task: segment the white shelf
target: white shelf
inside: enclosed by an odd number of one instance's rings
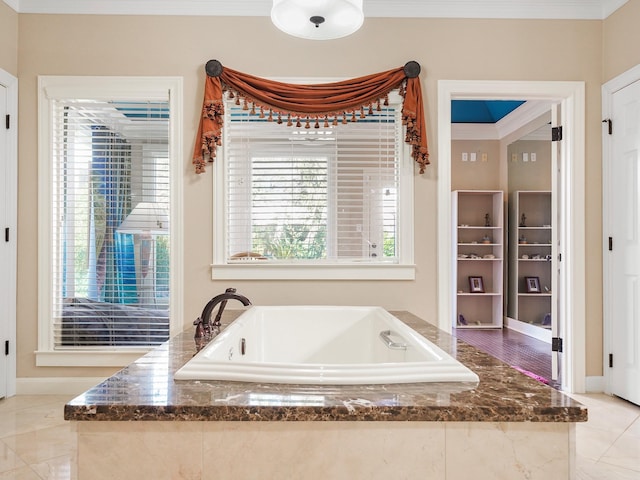
[[[544,257],[552,254],[552,197],[550,191],[518,191],[511,194],[509,205],[509,244],[513,248],[509,248],[508,281],[509,289],[507,319],[506,325],[511,328],[533,336],[548,338],[550,325],[542,325],[544,317],[552,312],[553,292],[527,293],[525,286],[525,277],[538,277],[541,288],[547,287],[552,288],[553,261]],[[543,258],[531,258],[523,259],[521,255],[539,255]],[[520,226],[523,213],[526,217],[525,226]],[[537,330],[541,331],[540,335],[533,335]],[[527,243],[519,242],[524,237]]]
[[[452,287],[456,300],[456,309],[454,313],[453,323],[459,328],[473,329],[492,328],[502,328],[503,313],[504,227],[504,196],[502,191],[492,191],[461,190],[452,192],[453,220],[453,244],[455,257],[453,261],[454,283]],[[469,292],[469,277],[473,276],[482,277],[484,293]],[[470,255],[477,255],[477,258],[460,258],[459,254]],[[488,226],[484,224],[487,213],[492,224]],[[464,318],[467,325],[462,325],[458,320],[461,314]],[[488,237],[489,243],[482,243],[483,237]],[[495,258],[481,258],[489,254]]]

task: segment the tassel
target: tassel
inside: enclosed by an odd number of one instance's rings
[[[385,95],[383,104],[384,106],[388,106],[389,104],[388,95]]]
[[[316,118],[314,126],[315,129],[319,129],[320,126],[319,123],[318,119]]]
[[[277,122],[278,124],[282,124],[283,122],[281,117],[281,113],[279,112],[278,111]]]
[[[370,104],[368,110],[368,114],[371,115],[373,114],[373,106],[374,105]]]
[[[229,93],[228,98],[231,99],[235,98],[235,96],[232,90],[229,90]]]
[[[377,106],[376,110],[379,111],[381,111],[381,106],[380,99],[378,99],[377,102]]]
[[[252,103],[251,106],[251,110],[250,114],[253,115],[257,114],[256,113],[255,107],[255,103]]]
[[[351,122],[353,122],[353,123],[357,122],[355,111],[353,111],[352,114]]]
[[[338,120],[337,116],[334,116],[332,123],[333,126],[337,126],[338,124]]]
[[[269,110],[268,120],[269,122],[273,122],[273,119],[272,110]]]
[[[260,108],[260,113],[259,118],[263,119],[264,117],[265,119],[264,110],[262,106]]]
[[[305,129],[309,129],[310,127],[310,123],[309,123],[310,121],[308,116],[306,119],[305,128]]]
[[[297,116],[296,127],[296,128],[300,128],[301,126],[300,118],[298,117]]]
[[[328,118],[326,115],[324,118],[324,128],[328,128],[329,127]]]
[[[360,112],[360,118],[362,119],[366,118],[364,111],[364,107],[361,107]]]
[[[292,124],[291,116],[292,115],[288,114],[287,119],[287,126],[292,126],[293,122]]]
[[[342,120],[342,124],[347,124],[346,113],[347,112],[343,112]]]
[[[240,97],[237,97],[235,101],[235,105],[240,105]]]
[[[243,101],[243,105],[242,109],[244,110],[248,110],[248,108],[249,110],[248,105],[246,97]]]

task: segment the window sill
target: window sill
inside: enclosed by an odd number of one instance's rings
[[[415,265],[406,265],[373,263],[353,265],[353,263],[343,264],[309,265],[310,264],[299,265],[270,263],[259,263],[249,262],[245,263],[225,264],[212,264],[212,279],[217,280],[415,280]]]
[[[73,351],[69,350],[61,351],[35,351],[36,359],[36,366],[83,367],[123,367],[130,364],[154,348],[154,347],[145,348],[129,349],[125,351],[120,350],[106,351],[95,351],[81,350]]]

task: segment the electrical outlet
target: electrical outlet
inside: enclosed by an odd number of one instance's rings
[[[522,161],[524,162],[528,162],[529,160],[529,154],[527,153],[523,153],[522,156]]]
[[[481,161],[483,162],[487,162],[488,161],[488,157],[487,153],[482,153],[481,157]]]
[[[462,155],[462,160],[463,162],[467,162],[468,160],[468,154],[467,152],[463,152]]]
[[[531,162],[535,162],[537,160],[536,155],[536,153],[531,153],[530,158]]]
[[[477,159],[476,153],[474,152],[473,151],[470,155],[470,160],[471,162],[475,162]]]

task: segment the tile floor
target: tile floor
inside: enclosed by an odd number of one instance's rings
[[[63,406],[70,397],[44,395],[40,396],[16,396],[0,401],[0,479],[32,480],[49,479],[76,479],[74,460],[76,452],[75,434],[70,424],[63,420]],[[589,407],[589,422],[577,424],[577,480],[619,480],[640,479],[640,407],[604,394],[571,395]]]
[[[509,329],[459,329],[454,329],[454,335],[458,338],[493,356],[514,367],[518,367],[523,371],[530,372],[533,377],[537,376],[546,383],[554,386],[554,382],[551,378],[551,345],[545,342]]]

